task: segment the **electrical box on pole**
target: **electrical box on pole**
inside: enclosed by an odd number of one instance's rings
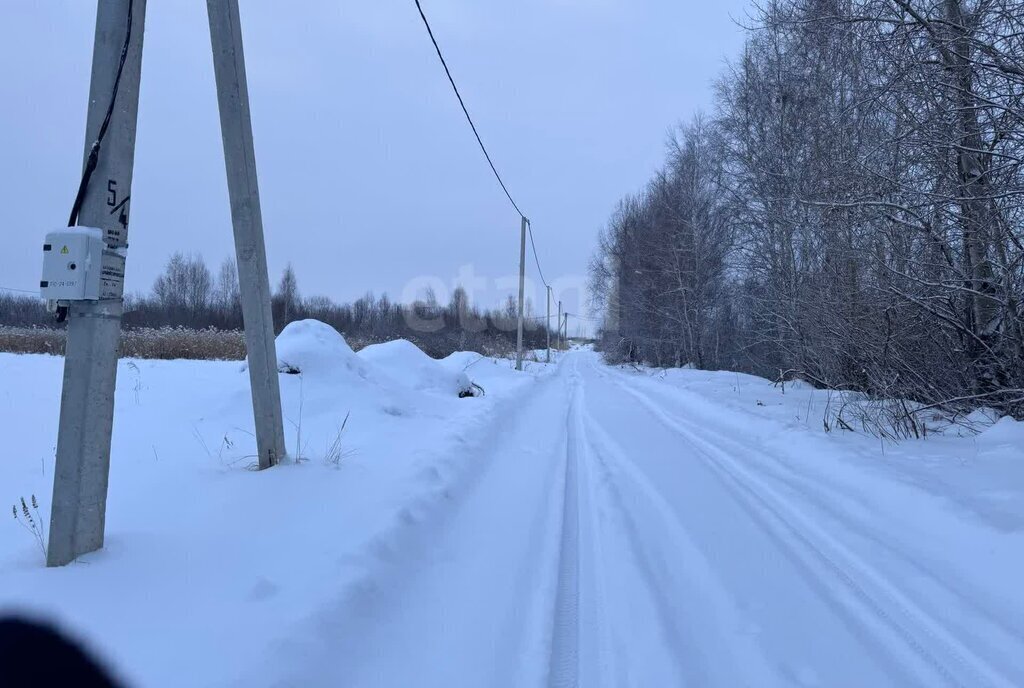
[[[103,238],[102,230],[95,228],[78,227],[73,229],[64,229],[47,234],[43,248],[43,268],[40,292],[43,299],[54,302],[69,301],[96,301],[100,299],[103,255],[106,247]]]
[[[68,315],[67,333],[47,560],[47,566],[62,566],[103,546],[121,316],[123,311],[123,281],[132,181],[146,0],[99,0],[97,12],[82,180],[67,230],[49,234],[44,244],[41,295]]]

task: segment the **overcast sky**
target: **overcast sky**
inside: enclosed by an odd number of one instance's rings
[[[443,299],[456,281],[468,282],[479,304],[489,307],[512,289],[517,271],[519,222],[486,165],[459,110],[411,0],[242,0],[241,7],[271,281],[289,261],[295,266],[301,293],[350,300],[371,289],[402,300],[430,281]],[[711,81],[740,49],[742,35],[732,19],[742,16],[746,2],[653,0],[422,0],[485,142],[518,203],[532,220],[544,275],[563,288],[571,311],[581,310],[571,287],[581,283],[599,230],[621,196],[640,187],[660,164],[668,130],[712,103]],[[205,6],[201,0],[150,0],[147,14],[127,282],[128,291],[146,291],[173,251],[202,253],[213,270],[233,249]],[[80,175],[96,1],[49,0],[42,2],[4,2],[0,11],[0,209],[6,241],[0,252],[0,286],[32,290],[38,284],[42,236],[65,221]]]

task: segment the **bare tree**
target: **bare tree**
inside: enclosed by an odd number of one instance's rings
[[[201,256],[195,255],[186,256],[180,253],[175,253],[168,262],[163,274],[158,277],[153,286],[153,294],[162,307],[170,312],[182,313],[192,317],[199,315],[210,304],[213,281],[212,276]]]
[[[282,327],[293,320],[300,300],[296,275],[291,263],[287,263],[274,296],[275,310],[279,316],[279,321]]]
[[[1024,174],[1024,3],[1017,0],[772,0],[759,5],[742,54],[719,79],[715,116],[695,123],[670,143],[666,165],[640,194],[625,198],[604,232],[591,267],[592,293],[607,322],[601,339],[608,356],[667,365],[727,366],[770,376],[799,375],[817,384],[865,391],[881,398],[910,398],[929,404],[992,405],[1019,416],[1024,414],[1024,314],[1020,305],[1024,282]]]
[[[215,301],[218,308],[226,312],[240,311],[240,288],[236,264],[233,258],[225,258],[219,269],[215,294]]]

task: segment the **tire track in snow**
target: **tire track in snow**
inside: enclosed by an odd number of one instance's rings
[[[757,460],[756,465],[759,480],[767,479],[783,491],[796,495],[843,528],[884,552],[889,559],[908,570],[899,573],[918,577],[963,608],[965,612],[975,616],[975,623],[984,625],[991,650],[992,638],[999,638],[999,651],[1006,657],[1024,657],[1023,625],[992,611],[1001,605],[998,595],[970,580],[934,570],[930,556],[922,556],[898,540],[884,537],[885,531],[878,528],[873,521],[850,509],[850,505],[856,502],[856,495],[843,490],[840,482],[823,482],[815,476],[809,476],[792,467],[784,454],[758,449],[759,455],[769,457],[772,461]],[[745,446],[720,428],[701,424],[684,416],[674,416],[674,420],[711,441],[720,450],[739,456],[751,451],[750,446]],[[674,388],[658,390],[664,399],[673,400]],[[661,384],[640,378],[652,390]],[[948,622],[934,621],[948,629]],[[979,599],[987,599],[986,604],[979,604]],[[630,383],[639,378],[628,376]],[[992,658],[982,660],[992,665]]]
[[[457,653],[410,660],[409,643],[396,659],[382,664],[399,667],[395,672],[380,671],[389,621],[408,612],[409,596],[437,564],[436,549],[456,525],[476,518],[468,510],[498,474],[511,470],[509,461],[496,462],[494,458],[516,450],[506,447],[511,428],[530,425],[536,434],[536,409],[527,400],[545,397],[551,405],[565,405],[564,383],[552,376],[525,387],[493,404],[469,426],[450,436],[442,448],[424,456],[420,477],[404,504],[393,504],[394,513],[381,529],[372,530],[358,548],[343,552],[338,559],[338,589],[332,597],[325,599],[317,612],[279,638],[276,649],[231,685],[344,685],[349,686],[440,685],[435,678],[457,664]],[[534,631],[548,621],[548,599],[538,603],[517,597],[516,604],[500,611],[517,613],[480,630],[482,639],[500,632],[502,647],[514,647],[507,659],[487,660],[488,677],[472,685],[512,686],[540,684],[546,674],[544,645],[534,646]],[[528,582],[550,572],[535,570],[533,552],[514,561],[524,565],[514,576],[514,590],[538,593]],[[539,504],[552,504],[558,473],[556,448],[549,469],[529,480],[545,487],[536,496]],[[535,535],[546,528],[557,528],[555,506],[548,512],[529,509],[525,531]],[[403,674],[420,669],[418,683],[394,681],[394,674]],[[486,560],[480,547],[472,553],[475,560]],[[521,663],[523,657],[535,653],[535,663]],[[459,668],[464,678],[469,673],[465,666]],[[455,604],[454,614],[466,612]],[[433,599],[447,599],[437,593]]]
[[[579,584],[581,604],[580,617],[579,683],[588,688],[617,687],[630,684],[626,677],[617,673],[629,666],[618,660],[634,638],[616,638],[612,630],[619,625],[612,603],[615,599],[616,590],[611,569],[612,565],[623,561],[621,544],[611,541],[609,529],[612,512],[599,490],[594,475],[594,464],[587,424],[585,420],[586,396],[581,376],[575,388],[577,412],[572,420],[577,441],[577,481],[579,494],[580,532],[580,580]],[[578,371],[575,359],[573,370]]]
[[[715,627],[727,622],[738,627],[736,610],[706,564],[697,561],[702,555],[684,532],[667,503],[587,411],[585,387],[574,360],[568,377],[569,405],[566,420],[566,439],[560,544],[548,686],[552,688],[639,685],[736,685],[737,674],[749,678],[742,685],[779,686],[758,647],[747,639],[734,637],[711,648],[706,640],[709,619]],[[689,571],[687,594],[679,598],[679,570]],[[638,500],[644,504],[641,517],[626,506]],[[650,526],[657,533],[670,533],[665,540],[651,538]],[[700,626],[687,624],[686,618],[702,618]],[[623,497],[627,486],[633,501]]]
[[[574,362],[573,370],[569,377],[572,388],[569,408],[566,423],[567,430],[563,514],[553,633],[551,647],[548,684],[549,688],[576,688],[579,684],[580,633],[579,610],[580,601],[579,502],[578,467],[581,451],[580,421],[581,379]]]
[[[742,466],[735,459],[683,423],[671,417],[651,398],[613,376],[599,373],[635,399],[666,427],[682,437],[723,481],[734,494],[790,554],[794,560],[803,564],[810,574],[829,573],[833,580],[831,601],[855,622],[864,627],[878,640],[882,636],[906,646],[919,661],[918,672],[926,671],[932,680],[939,678],[943,684],[965,688],[993,687],[1013,688],[1014,684],[993,667],[966,648],[948,631],[902,595],[833,538],[805,518],[773,489]]]
[[[649,597],[662,635],[669,645],[665,653],[668,666],[662,668],[676,679],[666,685],[754,685],[764,688],[784,685],[775,681],[773,671],[758,647],[746,638],[731,637],[721,629],[728,626],[739,627],[738,613],[728,594],[717,580],[708,562],[666,500],[628,455],[627,451],[603,429],[596,419],[586,413],[588,451],[607,476],[608,502],[617,514],[625,541],[642,585],[631,589],[634,594],[641,589]],[[648,510],[644,523],[648,528],[641,528],[638,514],[626,507],[625,488],[630,486]],[[685,618],[701,619],[700,628],[685,624]],[[712,647],[720,655],[712,659],[706,656]],[[651,531],[668,536],[652,540]],[[680,584],[684,579],[692,588],[683,591]],[[684,648],[690,650],[686,657],[679,656]],[[649,528],[654,522],[661,528]]]

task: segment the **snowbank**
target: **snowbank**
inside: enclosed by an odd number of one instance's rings
[[[464,372],[469,370],[475,365],[484,360],[495,360],[489,359],[478,353],[472,352],[455,352],[437,362],[441,365],[450,370]]]
[[[351,348],[341,334],[331,326],[316,320],[308,319],[289,323],[276,339],[276,346],[279,371],[284,373],[320,376],[342,373],[353,374],[367,381],[372,377],[369,367]]]
[[[1007,416],[998,420],[978,436],[977,441],[985,446],[1015,448],[1019,451],[1024,445],[1024,421],[1017,421]]]
[[[351,348],[341,334],[331,326],[316,320],[309,319],[290,323],[278,336],[276,342],[279,371],[286,374],[300,374],[307,379],[330,379],[347,378],[351,381],[372,383],[381,388],[395,391],[410,390],[454,396],[473,394],[474,387],[467,374],[430,357],[408,340],[397,340],[366,347],[357,354]]]
[[[425,391],[451,395],[471,394],[474,388],[467,374],[460,370],[452,370],[430,357],[409,341],[401,339],[366,347],[359,352],[359,357],[393,379],[399,384],[418,391]]]

